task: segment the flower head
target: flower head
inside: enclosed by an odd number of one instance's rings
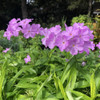
[[[26,58],[24,58],[25,63],[27,63],[31,61],[31,58],[28,54]]]
[[[87,63],[83,61],[82,64],[82,66],[85,66],[86,64]]]
[[[100,50],[100,42],[95,46],[98,47]]]
[[[5,53],[7,53],[8,50],[9,52],[10,48],[6,48],[6,49],[2,51]]]
[[[3,36],[4,36],[5,38],[6,36],[9,41],[11,37],[14,36],[18,36],[19,35],[19,31],[21,31],[21,27],[19,27],[19,23],[20,19],[17,19],[13,18],[9,23],[7,28]]]
[[[74,24],[72,25],[74,26],[70,26],[68,27],[65,23],[65,30],[63,31],[61,31],[61,29],[60,25],[56,25],[55,27],[50,27],[52,28],[48,29],[47,28],[44,32],[43,29],[41,29],[42,31],[42,35],[43,33],[43,32],[45,33],[44,36],[45,36],[42,40],[42,44],[44,44],[47,48],[47,46],[51,49],[52,49],[56,46],[59,47],[60,51],[64,51],[65,50],[66,52],[70,52],[73,55],[77,55],[79,53],[83,53],[85,51],[88,55],[89,53],[89,49],[95,50],[94,49],[95,45],[92,41],[92,40],[94,37],[92,33],[94,31],[92,31],[86,26],[84,26],[84,23],[76,23]]]
[[[100,54],[98,57],[100,58]]]
[[[19,25],[23,27],[21,28],[25,28],[28,23],[29,25],[30,21],[31,23],[33,19],[26,19],[28,18],[24,19],[18,23],[20,24]]]
[[[68,60],[70,59],[66,59],[66,62],[70,61]]]

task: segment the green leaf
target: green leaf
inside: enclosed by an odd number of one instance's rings
[[[82,97],[82,99],[86,100],[90,100],[92,99],[88,96],[80,92],[74,91],[75,90],[70,90],[72,93],[79,97]]]
[[[51,95],[46,98],[42,100],[60,100],[55,97],[56,96]]]
[[[35,99],[35,100],[39,100],[37,99],[40,94],[40,93],[42,89],[52,78],[51,79],[52,75],[52,73],[42,84],[38,89],[36,93],[34,94],[36,98]]]
[[[20,82],[16,85],[14,85],[18,88],[25,88],[36,89],[40,87],[39,85],[35,84],[34,84],[23,82],[22,81]]]
[[[96,87],[97,93],[100,89],[100,69],[99,68],[100,64],[99,64],[96,66],[97,68],[95,72],[95,78],[94,76],[95,80]]]
[[[69,91],[66,92],[69,100],[74,100],[74,99]]]
[[[64,100],[68,100],[67,96],[62,83],[60,79],[58,77],[58,81],[59,87],[61,91],[62,95],[64,99]]]
[[[91,75],[90,84],[91,96],[92,99],[94,99],[96,95],[96,87],[94,77],[94,73]]]
[[[48,58],[46,57],[42,57],[36,61],[35,66],[41,65],[47,62]]]
[[[77,76],[77,72],[75,64],[74,67],[73,65],[71,69],[70,67],[70,72],[69,76],[67,80],[68,81],[65,89],[67,90],[70,89],[74,89],[75,84]]]
[[[17,99],[15,100],[31,100],[31,98],[30,98],[26,95],[19,95]]]
[[[90,82],[90,75],[88,71],[86,70],[84,70],[80,67],[77,68],[78,70],[87,81],[89,84]]]
[[[96,97],[100,97],[100,94],[97,94]]]
[[[19,76],[24,72],[28,70],[31,66],[23,66],[23,68],[18,72],[16,74],[7,84],[7,91],[11,91],[10,90]]]
[[[67,75],[69,74],[67,74],[69,70],[73,65],[75,63],[75,59],[76,58],[72,57],[68,64],[66,66],[62,74],[61,80],[62,84],[64,83],[67,77],[65,76]]]
[[[90,85],[87,81],[83,80],[81,81],[79,81],[75,83],[75,88],[85,88],[90,86]]]
[[[29,83],[33,83],[33,82],[37,83],[43,81],[45,81],[47,79],[48,75],[42,75],[40,76],[35,77],[33,76],[28,76],[27,78],[27,76],[23,78],[19,78],[19,80],[23,82],[24,81]]]

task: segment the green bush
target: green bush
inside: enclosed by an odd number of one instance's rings
[[[72,26],[75,22],[78,23],[83,23],[89,27],[89,28],[93,28],[93,25],[91,25],[93,21],[92,22],[92,18],[87,15],[80,15],[76,17],[73,17],[71,23]]]

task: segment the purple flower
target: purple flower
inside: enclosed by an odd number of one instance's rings
[[[35,35],[36,34],[33,30],[32,26],[29,24],[28,24],[22,29],[22,33],[23,33],[25,38],[27,39],[31,37],[33,38]]]
[[[38,24],[32,24],[32,30],[35,34],[39,34],[40,30],[40,26],[42,25]]]
[[[54,26],[56,27],[52,27],[48,30],[50,31],[54,33],[55,33],[55,35],[59,34],[61,31],[61,26],[59,25]]]
[[[31,61],[31,58],[28,54],[26,59],[25,57],[24,59],[25,63],[27,63]]]
[[[74,23],[73,26],[74,27],[82,29],[84,28],[84,23]]]
[[[68,60],[70,59],[66,59],[66,62],[70,61]]]
[[[82,66],[85,66],[86,64],[87,63],[83,61],[82,64]]]
[[[2,51],[5,53],[7,53],[8,50],[9,52],[10,48],[6,48],[6,49]]]
[[[77,55],[78,53],[78,51],[82,51],[83,49],[83,44],[82,44],[77,41],[77,38],[75,38],[71,40],[70,39],[69,44],[65,50],[65,51],[69,52],[73,55]]]
[[[67,36],[68,37],[68,41],[69,40],[75,37],[76,36],[78,36],[78,31],[80,30],[75,28],[71,26],[69,27],[67,27],[65,32],[64,30],[62,34]]]
[[[55,45],[55,41],[56,37],[54,33],[53,32],[51,33],[50,34],[46,41],[46,45],[51,49],[53,49]]]
[[[65,24],[64,23],[65,27],[65,30],[67,30],[68,26]]]
[[[100,54],[98,57],[100,58]]]
[[[11,37],[14,36],[18,36],[19,35],[19,31],[21,31],[21,27],[19,27],[19,24],[18,24],[20,20],[21,19],[17,19],[13,18],[9,23],[9,24],[3,36],[4,36],[5,38],[6,36],[9,41]]]
[[[100,42],[95,46],[98,47],[100,50]]]
[[[85,51],[88,55],[89,53],[89,49],[90,49],[94,50],[95,46],[95,44],[91,41],[85,41],[83,46],[83,50],[79,52],[81,53]]]
[[[65,47],[66,49],[68,45],[67,36],[61,34],[57,36],[55,41],[55,45],[59,47],[60,51],[64,51],[65,49]]]
[[[21,28],[25,28],[28,23],[29,25],[30,21],[31,23],[33,19],[26,19],[28,18],[24,19],[18,23],[20,24],[19,25],[23,27]]]
[[[43,31],[42,29],[41,35],[42,35],[46,36],[42,39],[42,44],[46,46],[44,47],[47,47],[47,41],[49,37],[49,36],[51,33],[46,27]]]
[[[89,38],[89,34],[88,30],[84,30],[83,29],[79,30],[79,32],[77,38],[77,39],[79,42],[84,44],[85,41],[89,41],[90,39]]]
[[[51,49],[55,48],[53,47],[55,46],[59,47],[60,51],[64,51],[65,50],[66,52],[70,52],[73,55],[77,55],[79,53],[83,53],[85,51],[88,55],[89,53],[89,49],[90,49],[94,50],[95,46],[95,44],[91,41],[94,37],[92,33],[94,31],[92,31],[86,26],[84,26],[84,23],[75,23],[74,25],[69,27],[65,24],[65,30],[63,31],[61,31],[61,27],[58,25],[54,26],[56,27],[52,27],[49,29],[44,29],[44,31],[42,27],[40,30],[42,31],[40,33],[45,36],[42,40],[42,44],[44,44],[47,48],[47,46]]]
[[[4,35],[2,36],[7,37],[8,40],[12,39],[11,38],[12,35],[13,37],[13,33],[11,31],[7,30],[4,34]]]

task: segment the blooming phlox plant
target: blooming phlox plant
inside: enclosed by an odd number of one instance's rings
[[[94,50],[95,46],[95,45],[92,40],[93,40],[94,37],[92,33],[94,32],[92,31],[86,26],[85,27],[83,23],[76,23],[74,24],[72,25],[74,26],[70,26],[68,27],[65,23],[65,29],[66,30],[62,31],[60,26],[58,25],[57,25],[54,27],[47,30],[47,34],[45,36],[42,40],[42,42],[47,48],[47,46],[51,49],[52,49],[56,46],[61,50],[59,51],[63,51],[66,50],[64,51],[69,52],[73,55],[77,55],[79,53],[83,53],[85,51],[88,55],[89,53],[89,49],[90,49]],[[56,32],[55,30],[57,30],[57,34]]]
[[[12,19],[9,23],[8,27],[5,33],[4,32],[4,37],[7,37],[8,40],[10,40],[11,36],[18,36],[20,31],[24,34],[23,35],[26,39],[32,37],[30,38],[34,38],[36,34],[39,34],[44,36],[44,38],[42,40],[42,44],[46,46],[44,47],[50,47],[48,48],[53,49],[56,45],[60,50],[61,52],[65,50],[66,52],[70,52],[73,55],[77,55],[79,53],[83,53],[85,51],[88,55],[89,53],[89,49],[90,49],[94,50],[95,46],[95,45],[92,40],[93,40],[94,37],[92,33],[94,32],[92,31],[86,26],[84,26],[84,23],[74,23],[73,26],[69,26],[69,28],[65,23],[65,30],[62,31],[61,26],[59,25],[53,26],[55,27],[47,28],[43,28],[39,25],[41,24],[30,24],[30,21],[31,23],[33,19],[27,19],[27,18],[22,20],[18,19],[14,19],[16,18]],[[96,45],[99,47],[100,44]]]
[[[36,35],[34,34],[39,34],[40,24],[33,24],[31,25],[28,23],[32,22],[33,19],[27,19],[27,18],[22,20],[19,18],[17,19],[13,18],[9,23],[5,33],[4,32],[4,37],[7,37],[8,40],[10,40],[12,36],[16,36],[14,37],[19,36],[19,32],[22,32],[24,37],[26,38],[26,39],[31,37],[32,38]]]

